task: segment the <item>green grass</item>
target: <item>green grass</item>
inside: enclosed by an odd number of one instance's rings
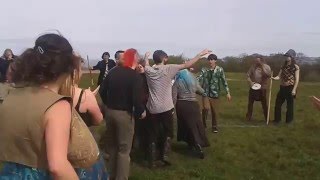
[[[248,86],[245,80],[245,74],[228,73],[226,78],[233,79],[229,83],[233,100],[231,103],[226,102],[226,97],[221,97],[220,110],[218,122],[220,126],[220,132],[217,134],[212,134],[208,128],[207,133],[211,146],[205,149],[205,160],[200,160],[189,156],[186,149],[187,146],[183,143],[174,142],[172,152],[170,156],[173,166],[163,169],[151,170],[141,165],[140,160],[133,160],[131,168],[131,180],[148,179],[160,180],[165,179],[171,180],[202,179],[260,179],[320,179],[320,112],[317,112],[311,105],[309,96],[312,95],[320,96],[320,83],[301,83],[298,90],[298,94],[295,104],[295,120],[293,124],[287,126],[283,120],[281,125],[277,126],[270,125],[266,126],[263,120],[262,109],[260,103],[255,103],[254,112],[254,122],[246,122],[245,117],[247,105]],[[274,81],[272,95],[272,99],[271,118],[273,118],[273,112],[276,94],[279,88],[279,83]],[[88,77],[84,76],[83,87],[88,86]],[[283,112],[287,108],[283,105]],[[254,125],[259,127],[252,127]]]
[[[217,134],[212,134],[208,128],[207,133],[211,146],[205,149],[205,160],[196,159],[188,155],[185,144],[181,143],[173,142],[173,148],[170,156],[173,166],[163,169],[151,170],[142,166],[139,159],[133,159],[131,170],[131,180],[146,180],[150,179],[155,180],[186,180],[193,179],[208,180],[216,179],[257,180],[272,179],[279,180],[286,179],[290,180],[301,179],[320,179],[320,112],[316,111],[311,105],[309,96],[312,95],[320,96],[320,83],[301,83],[298,90],[298,94],[295,104],[295,120],[293,124],[287,126],[282,120],[282,124],[278,126],[266,126],[263,120],[262,111],[260,103],[256,103],[254,109],[254,121],[249,123],[245,121],[245,117],[247,105],[248,86],[245,80],[245,74],[228,73],[226,78],[233,79],[229,83],[233,100],[231,103],[226,102],[226,97],[221,97],[220,110],[218,122],[220,126],[220,132]],[[273,112],[275,97],[279,87],[279,82],[274,82],[272,98],[271,118],[273,118]],[[84,75],[81,87],[89,87],[90,83],[90,76]],[[99,133],[103,132],[104,126],[97,128]],[[234,125],[248,126],[246,127],[238,127]],[[260,126],[258,127],[252,127],[251,125]],[[284,104],[283,110],[286,109]]]

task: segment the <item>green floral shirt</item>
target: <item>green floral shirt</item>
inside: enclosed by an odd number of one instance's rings
[[[201,86],[205,91],[205,96],[212,98],[218,98],[220,94],[221,87],[221,83],[224,87],[225,90],[228,95],[230,92],[228,85],[223,68],[218,66],[216,66],[216,68],[214,70],[205,68],[206,69],[202,69],[200,74],[198,78],[199,82]]]

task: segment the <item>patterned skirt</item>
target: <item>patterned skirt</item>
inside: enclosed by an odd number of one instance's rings
[[[5,163],[2,164],[2,168],[0,164],[0,180],[48,180],[53,179],[48,171],[34,168],[15,163],[5,162]],[[80,180],[107,180],[108,178],[108,174],[105,168],[104,160],[100,156],[100,160],[90,168],[88,169],[75,169],[76,172],[79,177]]]

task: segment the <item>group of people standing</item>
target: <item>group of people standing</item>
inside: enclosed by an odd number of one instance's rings
[[[232,101],[231,94],[223,68],[217,65],[218,57],[209,50],[203,50],[192,59],[182,64],[167,64],[169,58],[166,52],[158,50],[153,53],[153,66],[148,62],[152,53],[146,53],[142,59],[136,49],[129,49],[125,51],[116,51],[115,60],[111,60],[108,52],[103,53],[102,60],[89,70],[100,70],[98,88],[94,90],[78,88],[82,73],[81,68],[84,62],[80,56],[74,53],[72,47],[66,38],[56,34],[44,34],[37,39],[34,47],[26,50],[22,55],[15,57],[11,50],[6,50],[0,62],[1,77],[0,122],[0,161],[4,163],[0,173],[0,178],[23,179],[118,179],[128,179],[130,167],[130,154],[134,140],[138,142],[151,168],[171,165],[169,154],[174,134],[174,113],[176,112],[178,125],[177,140],[187,142],[189,148],[200,158],[204,158],[203,148],[210,145],[205,132],[207,125],[207,116],[211,111],[212,127],[212,133],[218,133],[218,109],[222,86],[225,90],[228,101]],[[268,79],[281,80],[280,90],[277,96],[275,111],[275,124],[281,120],[281,105],[287,100],[287,124],[293,121],[293,101],[296,94],[299,80],[299,67],[295,62],[295,52],[291,49],[285,54],[286,60],[277,77],[272,77],[271,68],[264,62],[263,57],[257,57],[255,62],[248,72],[248,81],[250,85],[247,120],[252,120],[252,108],[254,101],[261,101],[266,119],[268,111],[267,101]],[[107,173],[103,159],[98,147],[88,127],[100,124],[104,118],[106,122],[106,151],[109,156],[107,168]],[[204,68],[197,78],[189,70],[193,65],[206,55],[208,60],[209,68]],[[101,97],[104,106],[99,106],[96,97],[98,93]],[[202,113],[197,98],[197,94],[202,96]],[[261,84],[261,89],[252,89],[253,84]]]

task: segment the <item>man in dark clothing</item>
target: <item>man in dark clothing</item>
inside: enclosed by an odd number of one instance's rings
[[[142,85],[142,80],[140,75],[135,70],[138,64],[138,59],[139,57],[137,51],[133,49],[130,49],[125,52],[123,65],[115,67],[112,71],[110,71],[101,85],[100,94],[103,102],[106,106],[106,127],[107,125],[106,137],[109,141],[107,143],[107,149],[109,156],[110,154],[109,163],[110,179],[128,179],[130,162],[130,152],[131,150],[134,132],[134,117],[144,118],[146,113],[145,113],[141,97]]]
[[[7,73],[10,65],[13,61],[14,57],[13,53],[11,49],[6,49],[4,52],[3,56],[0,59],[0,83],[4,83],[7,82]]]
[[[102,56],[102,60],[98,62],[96,66],[95,66],[90,70],[99,70],[100,72],[98,80],[98,85],[102,85],[100,84],[102,83],[104,79],[107,75],[110,70],[116,66],[116,64],[114,60],[110,59],[108,58],[110,58],[110,54],[108,52],[104,52]]]

